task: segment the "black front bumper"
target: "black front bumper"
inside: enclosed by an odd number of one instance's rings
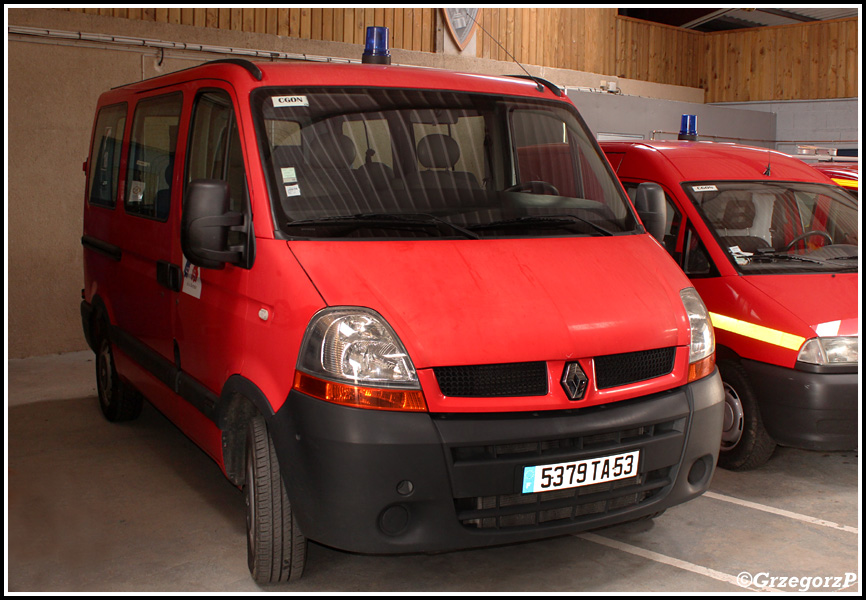
[[[299,527],[308,538],[343,550],[372,553],[392,553],[453,550],[542,538],[609,525],[654,513],[698,496],[707,489],[718,457],[723,414],[723,392],[718,372],[710,377],[666,393],[584,410],[507,414],[437,415],[353,409],[323,402],[294,391],[268,423]],[[521,494],[522,468],[617,454],[640,449],[638,478],[538,494]]]
[[[807,449],[828,451],[853,450],[858,447],[858,374],[855,368],[845,372],[834,372],[830,369],[809,371],[786,368],[755,361],[741,360],[742,364],[756,393],[764,426],[771,437],[779,444]]]

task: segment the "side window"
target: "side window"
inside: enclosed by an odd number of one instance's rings
[[[719,274],[711,260],[705,246],[692,225],[688,224],[685,232],[682,267],[686,275],[690,277],[717,277]]]
[[[179,120],[182,106],[182,95],[178,93],[139,101],[136,106],[132,128],[126,187],[125,208],[127,212],[141,216],[165,221],[168,217],[170,206],[172,178]]]
[[[247,212],[248,198],[244,163],[238,128],[231,100],[226,92],[214,90],[200,93],[195,102],[188,147],[186,183],[199,179],[214,179],[228,182],[230,191],[230,210],[237,212]],[[229,243],[233,245],[236,232],[231,232]]]
[[[128,104],[123,103],[102,108],[98,113],[88,165],[90,179],[89,183],[88,198],[90,203],[110,207],[115,207],[118,186],[120,161]]]

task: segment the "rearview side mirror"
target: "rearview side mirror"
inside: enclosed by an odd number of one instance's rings
[[[651,182],[644,182],[638,186],[634,203],[637,211],[647,231],[658,241],[663,244],[666,226],[666,206],[664,192],[659,184]]]
[[[250,269],[254,256],[254,238],[251,220],[248,215],[230,210],[230,194],[228,182],[219,180],[195,180],[188,185],[181,224],[181,244],[184,255],[194,264],[203,268],[222,269],[227,263]],[[233,231],[241,233],[241,244],[231,245],[229,233]]]

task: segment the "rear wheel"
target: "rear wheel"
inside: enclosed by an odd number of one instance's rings
[[[133,420],[140,415],[142,407],[142,397],[136,392],[123,383],[118,376],[115,366],[112,346],[107,334],[108,328],[104,321],[98,326],[97,337],[96,372],[98,397],[101,410],[106,419],[111,422],[119,422]]]
[[[756,468],[766,463],[774,452],[776,444],[764,428],[755,394],[746,373],[738,362],[730,360],[719,361],[719,368],[725,394],[725,416],[718,465],[723,468],[731,470],[747,470]]]
[[[251,574],[258,583],[273,583],[294,581],[302,576],[306,558],[306,540],[297,525],[286,492],[273,444],[263,417],[257,414],[250,422],[248,431],[245,470],[245,491],[248,551],[248,563]]]

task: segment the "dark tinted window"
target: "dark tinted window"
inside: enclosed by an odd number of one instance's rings
[[[90,179],[88,196],[90,203],[111,207],[115,207],[119,177],[119,169],[127,111],[127,103],[102,108],[98,113],[88,167]]]

